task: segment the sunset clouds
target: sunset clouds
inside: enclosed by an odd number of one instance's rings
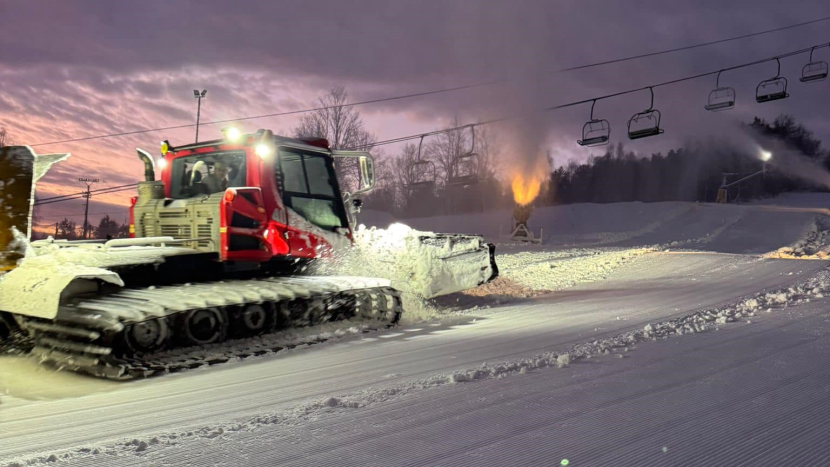
[[[312,107],[317,96],[336,84],[345,86],[353,100],[364,100],[505,78],[519,81],[509,93],[495,87],[359,107],[368,127],[380,140],[440,128],[457,116],[465,122],[489,118],[533,102],[540,108],[725,67],[830,40],[826,23],[682,53],[566,73],[556,73],[560,68],[743,34],[830,15],[823,1],[809,1],[792,10],[786,2],[650,1],[634,2],[590,1],[347,1],[323,0],[314,2],[174,1],[170,2],[36,1],[0,2],[0,127],[6,128],[17,143],[28,144],[193,123],[196,109],[191,89],[209,89],[202,107],[203,122]],[[622,140],[626,119],[648,106],[648,95],[632,95],[598,103],[596,113],[612,123],[612,142],[621,141],[638,152],[664,151],[686,139],[718,135],[728,122],[789,113],[830,142],[830,94],[827,82],[805,85],[796,80],[807,56],[782,61],[782,72],[791,79],[791,98],[775,103],[756,105],[752,96],[757,82],[776,73],[772,64],[724,74],[721,79],[739,92],[736,110],[713,115],[702,108],[715,80],[701,80],[655,91],[655,106],[663,112],[666,135],[640,143]],[[136,182],[142,173],[135,147],[156,151],[162,138],[178,144],[193,140],[193,128],[36,147],[37,152],[72,152],[72,159],[55,168],[40,186],[39,197],[80,192],[78,177],[100,177],[102,187]],[[590,109],[580,107],[537,116],[559,164],[592,154],[574,143]],[[108,211],[121,220],[130,192],[94,197],[90,210],[93,219]],[[83,210],[79,200],[48,205],[39,210],[45,224],[66,216],[79,220]],[[243,129],[270,128],[277,132],[291,129],[297,116],[243,121]],[[220,124],[200,129],[201,138],[219,137]],[[830,50],[823,49],[819,58],[830,61]]]

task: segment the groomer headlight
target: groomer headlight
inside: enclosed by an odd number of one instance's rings
[[[242,135],[241,131],[237,128],[232,126],[231,127],[227,127],[222,130],[225,139],[230,142],[234,143],[238,142]]]

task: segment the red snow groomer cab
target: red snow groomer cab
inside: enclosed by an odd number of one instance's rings
[[[316,258],[351,242],[350,212],[359,209],[360,201],[351,200],[351,196],[371,190],[374,185],[373,158],[366,152],[330,150],[326,139],[293,139],[276,136],[269,130],[261,130],[253,134],[242,134],[234,128],[224,130],[225,139],[172,147],[166,140],[161,147],[161,157],[154,161],[148,153],[137,150],[145,166],[145,181],[139,183],[139,194],[133,200],[130,210],[130,233],[132,237],[172,237],[179,240],[192,240],[186,245],[226,263],[272,263],[284,259],[299,260]],[[333,162],[335,158],[353,159],[351,166],[357,168],[357,189],[350,193],[342,194]]]

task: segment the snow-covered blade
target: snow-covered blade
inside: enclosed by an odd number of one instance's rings
[[[387,229],[367,229],[362,226],[355,231],[355,241],[360,252],[360,260],[370,266],[373,274],[391,278],[393,287],[426,298],[430,298],[474,288],[495,278],[499,274],[492,256],[494,247],[484,241],[483,237],[475,235],[443,234],[414,230],[403,224],[393,224]]]
[[[14,268],[17,262],[23,255],[23,246],[15,235],[15,231],[25,234],[28,239],[31,233],[31,219],[36,181],[44,175],[53,164],[67,158],[70,154],[62,154],[36,155],[29,146],[8,146],[0,148],[0,269],[7,270]]]

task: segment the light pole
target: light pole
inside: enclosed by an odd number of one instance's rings
[[[207,90],[205,89],[201,91],[193,89],[194,97],[198,99],[197,110],[196,133],[195,143],[198,143],[199,121],[200,117],[200,113],[201,99],[205,97]]]

